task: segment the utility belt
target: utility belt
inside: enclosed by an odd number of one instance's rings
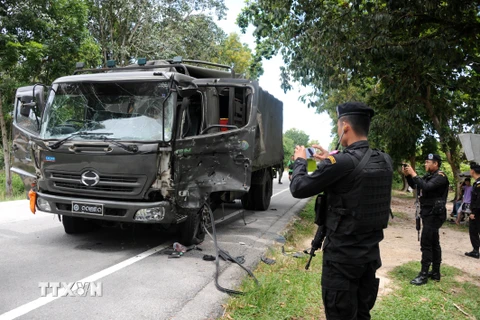
[[[423,216],[434,215],[440,217],[441,220],[445,222],[447,214],[446,209],[446,201],[442,199],[426,199],[429,200],[425,203],[426,202],[421,202],[423,208],[428,209],[426,210],[422,210]]]
[[[431,207],[435,206],[438,202],[443,202],[445,205],[445,200],[444,202],[443,198],[438,198],[424,199],[420,198],[420,204],[425,207],[429,206]]]

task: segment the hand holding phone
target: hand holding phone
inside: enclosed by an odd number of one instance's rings
[[[312,158],[315,153],[316,153],[315,148],[311,147],[310,147],[308,148],[307,149],[307,159],[310,158]]]

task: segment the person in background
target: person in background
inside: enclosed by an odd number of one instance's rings
[[[290,160],[288,161],[287,166],[289,171],[288,172],[289,180],[292,181],[292,177],[294,165],[294,156],[292,155]]]
[[[464,186],[465,186],[465,181],[463,181],[460,187],[460,191],[458,197],[453,200],[453,209],[451,214],[449,215],[452,217],[457,218],[458,210],[460,207],[462,203]],[[454,222],[456,222],[452,219],[449,221]]]
[[[282,184],[281,180],[283,176],[284,170],[284,164],[282,160],[282,163],[278,169],[278,184]]]
[[[449,187],[449,182],[444,172],[440,171],[441,159],[439,155],[429,153],[425,160],[425,169],[428,173],[423,177],[419,177],[410,165],[403,168],[403,172],[406,177],[409,184],[413,188],[419,190],[419,195],[421,211],[420,213],[423,225],[420,242],[422,255],[421,263],[422,265],[421,270],[417,277],[409,283],[416,285],[422,285],[427,283],[430,275],[432,280],[439,281],[441,277],[440,268],[442,258],[442,254],[439,237],[439,230],[446,219],[446,203]],[[432,271],[429,276],[429,270],[431,264],[432,266]]]
[[[463,221],[465,214],[466,210],[470,209],[472,191],[471,180],[470,178],[466,178],[463,184],[462,191],[463,196],[463,200],[460,206],[457,210],[456,224],[459,225],[461,221]]]
[[[471,213],[469,217],[470,220],[469,225],[469,231],[470,239],[473,249],[471,252],[466,252],[465,255],[474,258],[479,259],[480,257],[479,248],[480,250],[480,197],[480,164],[476,163],[471,163],[470,168],[470,172],[471,176],[475,179],[475,181],[472,187],[471,208]]]

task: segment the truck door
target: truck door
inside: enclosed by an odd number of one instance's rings
[[[214,192],[228,191],[233,192],[248,192],[251,183],[252,163],[254,153],[257,116],[257,110],[253,103],[254,88],[245,80],[231,80],[223,85],[221,80],[217,80],[215,85],[210,84],[200,85],[197,92],[181,102],[177,119],[177,138],[174,151],[174,178],[177,203],[180,207],[189,208],[198,208]]]
[[[14,102],[14,107],[12,133],[13,144],[12,149],[14,158],[11,171],[20,175],[23,181],[27,195],[32,183],[36,178],[35,171],[35,159],[32,150],[32,137],[36,137],[39,135],[41,120],[41,114],[43,110],[44,96],[44,90],[42,86],[30,86],[17,89]],[[31,102],[35,102],[35,107]]]

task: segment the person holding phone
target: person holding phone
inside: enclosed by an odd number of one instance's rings
[[[313,154],[313,158],[319,161],[316,171],[311,174],[307,173],[307,149],[303,146],[297,146],[295,150],[295,160],[290,190],[295,198],[307,198],[323,192],[327,195],[325,218],[326,235],[323,244],[323,264],[321,284],[323,302],[327,319],[370,319],[370,311],[374,306],[377,296],[379,280],[376,276],[376,271],[381,265],[379,242],[384,238],[383,229],[387,227],[390,214],[390,208],[393,171],[392,159],[386,153],[370,148],[367,138],[371,119],[374,114],[373,109],[360,102],[349,102],[337,106],[337,124],[340,144],[346,148],[341,152],[331,154],[319,145],[313,145],[319,151]]]

